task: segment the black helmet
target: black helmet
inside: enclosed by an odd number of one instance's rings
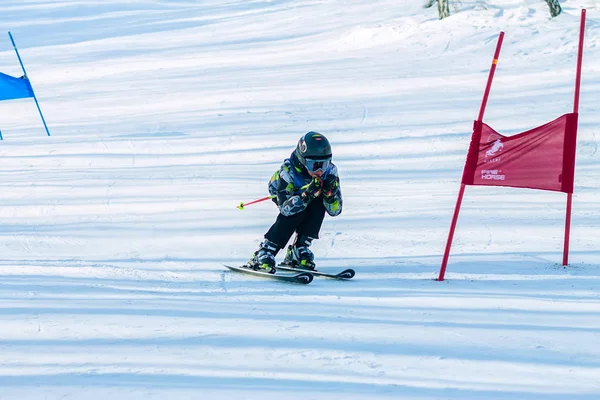
[[[314,131],[310,131],[301,137],[294,152],[296,157],[301,164],[311,172],[311,168],[307,168],[307,160],[327,160],[330,162],[332,155],[331,147],[327,138],[323,135]]]

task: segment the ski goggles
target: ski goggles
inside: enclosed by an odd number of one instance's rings
[[[305,159],[305,165],[308,171],[311,172],[317,172],[319,171],[326,172],[329,168],[331,164],[331,158],[326,158],[328,159]]]

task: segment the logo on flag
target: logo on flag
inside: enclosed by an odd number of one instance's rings
[[[485,157],[486,161],[499,161],[501,160],[497,157],[496,157],[499,152],[501,152],[504,147],[504,145],[499,137],[498,139],[494,141],[492,147],[485,152]]]

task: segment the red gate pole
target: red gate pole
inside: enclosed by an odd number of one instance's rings
[[[445,249],[439,274],[438,281],[443,281],[444,279],[446,269],[454,234],[465,190],[466,185],[462,183],[458,194],[454,212]],[[504,35],[504,32],[500,32],[497,44],[489,74],[477,121],[475,122],[482,122],[494,75],[498,61]],[[475,124],[474,126],[481,125],[479,124]],[[464,178],[464,170],[463,172],[463,180]]]
[[[586,16],[586,9],[582,9],[581,12],[580,33],[579,40],[577,64],[575,87],[574,102],[573,113],[578,114],[580,92],[583,51]],[[572,193],[567,193],[566,213],[565,224],[565,231],[563,253],[563,266],[567,266],[568,264],[571,222],[572,204]]]
[[[445,273],[451,247],[461,205],[466,185],[465,184],[461,184],[457,199],[449,233],[442,261],[441,267],[438,278],[438,281],[443,281]]]

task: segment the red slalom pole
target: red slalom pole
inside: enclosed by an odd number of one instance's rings
[[[444,279],[446,269],[451,247],[456,226],[464,193],[465,189],[465,184],[461,184],[455,207],[450,229],[444,253],[441,267],[440,272],[438,277],[438,281],[443,281]]]
[[[242,202],[241,202],[239,206],[237,206],[238,209],[243,210],[245,206],[261,202],[272,199],[276,197],[275,195],[271,195],[273,196],[269,196],[255,200],[246,203]]]
[[[438,278],[437,281],[443,281],[444,279],[446,269],[455,230],[466,186],[464,182],[465,174],[467,163],[465,163],[465,170],[463,170],[463,177],[458,195],[447,241]],[[504,35],[504,32],[501,31],[499,35],[498,40],[488,78],[478,117],[477,122],[474,126],[473,136],[475,136],[476,126],[480,126],[482,121],[486,106],[499,57]],[[467,154],[467,161],[469,156]],[[472,142],[474,140],[472,136]]]
[[[577,114],[579,107],[580,88],[581,82],[581,76],[583,53],[583,49],[585,29],[586,15],[586,9],[582,9],[581,12],[580,33],[579,40],[577,64],[574,100],[573,113]],[[567,193],[566,213],[565,222],[565,231],[563,251],[563,260],[562,265],[567,267],[568,263],[570,236],[572,205],[572,193]]]
[[[504,32],[501,31],[499,35],[497,44],[494,56],[490,70],[484,94],[477,121],[482,122],[490,91],[493,79],[498,61],[503,40]]]
[[[580,33],[578,51],[577,67],[576,76],[575,88],[574,101],[573,113],[578,113],[580,92],[581,78],[582,63],[583,55],[583,49],[585,29],[586,15],[586,9],[582,9],[581,12]]]

